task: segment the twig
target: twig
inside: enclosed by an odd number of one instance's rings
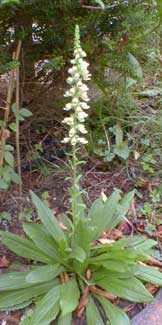
[[[8,120],[11,104],[13,94],[14,84],[14,78],[15,72],[13,68],[10,73],[9,85],[8,90],[6,103],[6,107],[4,121],[4,130],[7,126]],[[16,58],[16,53],[14,52],[13,51],[12,60],[15,60]]]
[[[7,98],[7,103],[5,115],[5,128],[8,122],[8,120],[11,104],[13,93],[14,87],[15,71],[13,68],[11,71],[11,74],[9,88]],[[21,47],[21,41],[19,41],[17,47],[16,52],[13,52],[13,54],[12,59],[14,60],[18,60],[19,58]]]
[[[15,69],[12,69],[10,73],[10,76],[8,89],[6,102],[6,106],[5,111],[3,128],[1,134],[1,138],[0,149],[1,153],[0,158],[0,167],[4,166],[3,165],[4,157],[4,147],[9,136],[9,132],[7,129],[10,110],[13,94],[15,79]],[[12,56],[12,60],[18,60],[20,52],[21,46],[21,42],[20,40],[17,46],[16,52],[13,52]],[[5,136],[3,135],[7,133],[8,131],[8,136]]]
[[[85,5],[81,3],[81,7],[86,9],[93,10],[99,10],[112,9],[117,7],[121,5],[120,3],[106,6],[106,4],[104,7],[98,6]],[[140,6],[140,5],[152,7],[161,7],[161,5],[153,4],[146,2],[141,2],[143,3],[136,4],[136,6]]]
[[[3,127],[1,133],[0,150],[0,167],[4,166],[3,165],[4,157],[4,147],[9,136],[9,131],[5,128],[7,128],[9,113],[12,99],[14,86],[14,69],[12,69],[10,73],[10,76],[8,89],[6,103],[4,118],[4,122]],[[12,58],[14,61],[15,57],[15,52],[13,52]],[[8,136],[5,136],[7,131],[8,131]]]
[[[20,89],[19,66],[17,66],[16,69],[16,108],[17,112],[16,117],[16,148],[17,160],[17,164],[18,174],[20,179],[19,188],[19,194],[21,198],[22,196],[22,191],[21,174],[21,166],[20,149],[20,143],[19,138],[20,132],[19,127],[20,129],[19,122],[19,114],[18,114],[20,107]],[[17,55],[18,55],[17,59],[19,58],[21,46],[21,41],[19,41],[17,51]]]
[[[114,8],[118,6],[118,4],[116,4],[108,6],[101,7],[99,6],[93,6],[81,4],[81,7],[84,8],[92,10],[101,10],[110,9]]]

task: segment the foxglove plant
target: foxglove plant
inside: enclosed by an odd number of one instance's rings
[[[87,69],[88,64],[83,59],[85,55],[80,46],[79,35],[79,28],[76,26],[74,57],[72,61],[73,67],[69,69],[70,76],[67,81],[71,86],[70,90],[65,93],[66,97],[71,97],[71,102],[65,105],[65,110],[70,111],[71,115],[63,120],[70,126],[69,136],[63,140],[71,143],[73,152],[72,167],[74,175],[71,196],[72,209],[61,216],[61,224],[54,216],[52,211],[42,202],[38,196],[31,192],[32,201],[37,210],[40,223],[27,223],[23,225],[25,237],[0,230],[0,236],[1,242],[18,255],[27,258],[26,264],[11,266],[8,272],[0,275],[0,311],[17,310],[22,309],[31,304],[33,309],[28,310],[19,324],[24,325],[50,325],[54,319],[57,325],[65,324],[72,325],[74,312],[80,318],[85,311],[87,325],[98,324],[104,324],[100,311],[95,304],[96,300],[103,310],[107,321],[114,325],[131,325],[126,313],[113,303],[118,297],[135,302],[148,302],[152,300],[152,296],[145,286],[145,283],[150,282],[162,286],[162,273],[156,268],[146,265],[149,256],[152,252],[151,248],[157,244],[154,240],[139,236],[127,236],[115,241],[106,238],[105,242],[100,238],[105,230],[113,230],[123,219],[126,215],[134,195],[133,190],[121,198],[120,190],[116,189],[108,198],[104,194],[94,202],[88,212],[83,208],[77,170],[77,166],[80,162],[77,157],[79,145],[86,142],[84,122],[87,116],[85,110],[89,108],[88,103],[87,86],[83,83],[91,77]],[[31,303],[37,303],[34,310]]]
[[[70,112],[70,116],[65,118],[62,122],[70,126],[68,136],[63,139],[62,143],[70,143],[72,147],[72,163],[73,177],[71,191],[71,196],[72,216],[74,221],[78,219],[77,203],[78,197],[80,194],[77,173],[77,167],[80,162],[78,161],[77,152],[80,144],[87,144],[88,142],[84,135],[88,134],[84,124],[85,120],[88,116],[86,112],[89,108],[88,101],[89,103],[88,90],[88,86],[84,83],[90,79],[91,75],[88,70],[89,63],[88,63],[83,59],[86,57],[86,53],[82,50],[80,42],[80,36],[79,27],[77,24],[75,29],[74,52],[74,57],[71,61],[72,67],[68,69],[69,76],[67,79],[67,83],[72,87],[67,91],[66,91],[64,96],[67,98],[70,98],[70,102],[65,105],[64,110]]]

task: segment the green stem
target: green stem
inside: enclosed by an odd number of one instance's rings
[[[72,193],[72,211],[73,221],[76,222],[77,220],[77,184],[78,186],[77,181],[77,160],[76,149],[76,145],[73,146],[72,157],[73,172],[73,176]]]

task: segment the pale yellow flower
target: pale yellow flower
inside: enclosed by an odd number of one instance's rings
[[[80,29],[76,28],[75,38],[75,42],[74,57],[71,61],[72,67],[68,69],[69,76],[67,79],[67,83],[72,87],[67,91],[65,93],[64,97],[72,97],[71,102],[66,104],[64,108],[65,112],[71,110],[71,116],[64,118],[63,123],[64,123],[70,126],[70,129],[67,137],[63,140],[65,144],[66,143],[70,142],[72,146],[74,146],[79,143],[83,144],[87,144],[88,142],[84,137],[80,137],[79,134],[86,134],[87,131],[84,125],[84,121],[89,115],[83,111],[89,109],[89,105],[86,103],[89,101],[88,92],[88,88],[84,81],[89,80],[91,75],[88,70],[89,63],[82,59],[87,55],[82,49],[80,45],[79,34],[79,30]]]

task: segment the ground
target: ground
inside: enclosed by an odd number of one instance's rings
[[[134,234],[138,233],[158,239],[159,244],[157,249],[159,260],[159,265],[162,270],[162,265],[160,261],[161,257],[161,229],[159,225],[155,230],[148,234],[146,226],[148,221],[145,215],[141,211],[143,204],[148,198],[150,190],[155,187],[154,180],[150,181],[145,173],[140,168],[130,161],[127,165],[116,162],[116,167],[98,160],[99,159],[88,159],[83,169],[83,174],[81,182],[82,187],[86,192],[85,197],[88,207],[103,191],[107,196],[112,192],[114,188],[120,188],[123,194],[134,188],[136,188],[142,194],[140,198],[137,195],[133,202],[128,215],[128,219],[124,220],[114,232],[103,234],[103,238],[117,239],[126,234]],[[47,200],[55,215],[59,220],[61,213],[65,211],[69,207],[68,196],[68,188],[70,184],[67,179],[68,173],[66,166],[68,159],[64,157],[53,162],[53,168],[48,176],[44,176],[41,167],[39,169],[40,159],[36,168],[32,172],[25,167],[22,173],[23,183],[23,196],[20,198],[17,185],[12,185],[9,191],[5,193],[1,190],[0,197],[0,211],[8,211],[12,216],[11,221],[2,220],[1,224],[1,228],[22,235],[23,233],[21,226],[23,219],[37,222],[38,218],[35,211],[32,212],[32,208],[29,196],[29,190],[31,189],[39,195],[43,195],[44,199]],[[1,246],[0,253],[0,272],[5,272],[8,266],[13,262],[21,260],[9,251],[3,246]],[[144,308],[143,304],[131,304],[125,301],[120,300],[116,303],[125,309],[131,318]],[[2,320],[7,320],[7,325],[14,324],[18,324],[20,318],[22,313],[18,311],[11,313],[0,313],[1,324],[3,324]],[[154,293],[159,289],[155,286],[150,285],[149,289]],[[76,325],[84,323],[84,317],[82,321],[75,320]],[[20,204],[22,209],[26,211],[26,215],[20,212]],[[132,174],[132,169],[136,171]],[[156,186],[158,181],[156,179]]]

